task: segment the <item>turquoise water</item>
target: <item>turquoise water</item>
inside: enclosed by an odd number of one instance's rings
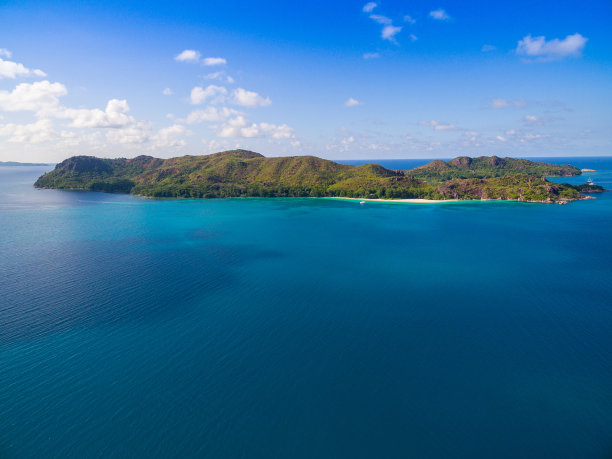
[[[31,185],[44,168],[0,167],[0,457],[556,457],[610,457],[612,450],[612,193],[563,206],[525,203],[369,204],[321,199],[148,200],[124,195],[34,190]],[[555,159],[599,170],[588,175],[596,182],[612,189],[612,158]],[[570,180],[584,183],[586,176]]]

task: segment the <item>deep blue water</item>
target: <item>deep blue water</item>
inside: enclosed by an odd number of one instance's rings
[[[44,167],[0,167],[0,457],[446,457],[611,457],[612,446],[612,192],[566,206],[520,203],[383,204],[315,199],[149,200],[122,195],[32,189],[32,183]],[[587,176],[612,189],[612,158],[562,158],[557,161],[599,170]],[[585,176],[569,179],[575,183],[585,182]]]

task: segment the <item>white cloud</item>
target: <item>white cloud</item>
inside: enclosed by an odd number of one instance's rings
[[[224,123],[218,133],[218,137],[227,138],[246,138],[263,137],[268,136],[274,139],[295,139],[293,128],[285,124],[281,125],[277,125],[270,123],[250,123],[242,116],[237,116]]]
[[[190,96],[190,100],[191,104],[196,105],[201,104],[209,100],[210,100],[210,103],[220,103],[224,101],[226,96],[228,92],[226,88],[221,86],[210,85],[205,88],[199,87],[194,87],[191,92]]]
[[[530,123],[537,124],[543,124],[550,120],[547,120],[549,119],[539,117],[534,115],[525,115],[524,118],[525,121]]]
[[[54,116],[61,118],[67,118],[72,119],[71,127],[88,128],[112,128],[117,129],[132,125],[137,122],[132,116],[128,115],[130,108],[126,100],[113,99],[108,101],[107,105],[104,111],[99,109],[78,109],[64,108],[57,111]]]
[[[169,88],[165,88],[162,92],[163,95],[168,96],[173,94],[173,91]]]
[[[66,87],[60,83],[52,83],[45,81],[36,82],[31,84],[27,83],[22,83],[16,86],[12,92],[0,90],[0,110],[11,111],[34,111],[39,112],[54,109],[59,105],[59,97],[66,95],[67,91]]]
[[[231,149],[231,144],[226,141],[219,141],[215,139],[213,139],[208,142],[207,146],[209,151],[212,152],[217,152]],[[206,144],[206,140],[203,139],[202,142]],[[235,148],[239,148],[239,146],[235,144]]]
[[[182,62],[198,62],[200,58],[201,55],[199,51],[187,49],[178,54],[174,59],[177,61]]]
[[[271,100],[267,97],[265,98],[261,96],[256,92],[248,91],[242,88],[239,88],[233,91],[233,103],[241,106],[248,107],[256,107],[267,106],[271,104]]]
[[[411,40],[412,42],[413,40],[413,42],[418,40],[418,37],[416,35],[412,34],[409,35],[409,36]]]
[[[439,20],[448,20],[451,18],[450,17],[444,9],[438,9],[430,12],[428,15],[434,19]]]
[[[151,139],[155,144],[156,147],[178,147],[186,145],[185,140],[176,138],[185,135],[190,135],[193,133],[183,126],[178,124],[173,125],[165,128],[160,129]]]
[[[434,128],[434,130],[439,131],[453,131],[458,129],[455,125],[446,123],[442,123],[435,120],[430,120],[432,121],[421,121],[420,120],[419,125],[424,126],[430,126]]]
[[[151,127],[149,122],[141,121],[118,129],[113,129],[108,131],[106,137],[108,142],[121,144],[142,144],[150,140],[150,131]]]
[[[60,145],[65,146],[76,146],[80,144],[82,140],[77,134],[71,131],[62,130],[59,135]]]
[[[399,33],[403,28],[400,26],[394,26],[392,23],[392,19],[386,16],[377,14],[370,14],[369,18],[375,22],[384,26],[381,32],[382,39],[390,41],[396,44],[395,35]],[[371,12],[373,8],[367,10],[364,8],[364,12]],[[411,19],[408,15],[407,18]]]
[[[536,140],[550,137],[549,135],[545,134],[527,134],[522,137],[521,142],[525,141]]]
[[[24,76],[33,76],[45,77],[46,75],[43,71],[38,69],[32,70],[27,68],[22,64],[11,61],[7,61],[0,58],[0,79],[5,78],[9,78],[13,79],[17,77]]]
[[[230,116],[241,115],[242,113],[236,110],[225,107],[218,108],[210,106],[203,110],[197,110],[190,112],[186,119],[178,121],[190,124],[205,122],[217,122],[229,118]]]
[[[373,2],[369,2],[363,6],[363,12],[369,13],[374,10],[377,6],[377,3]]]
[[[220,131],[216,134],[220,137],[228,138],[245,137],[256,137],[259,132],[254,129],[255,123],[249,127],[251,128],[247,127],[249,124],[245,117],[240,115],[227,121],[227,122],[223,124]]]
[[[373,53],[367,53],[363,54],[363,58],[367,60],[370,59],[376,59],[380,57],[380,54],[375,52],[371,52]]]
[[[481,52],[488,52],[496,50],[496,48],[494,45],[484,44],[481,49]]]
[[[261,122],[259,126],[262,131],[269,134],[276,139],[294,139],[294,129],[285,124],[279,125]]]
[[[404,22],[411,24],[415,24],[416,22],[416,20],[410,16],[409,15],[405,15],[404,18]]]
[[[396,43],[395,36],[398,33],[403,29],[401,28],[403,27],[399,26],[388,25],[383,28],[381,35],[382,38],[386,40]]]
[[[579,34],[568,35],[564,40],[554,39],[547,41],[544,36],[533,37],[528,35],[518,42],[516,50],[517,54],[526,56],[540,62],[556,60],[562,59],[568,57],[580,57],[588,39]]]
[[[369,18],[380,24],[387,25],[388,25],[392,24],[392,20],[389,18],[385,16],[379,15],[370,15]]]
[[[4,48],[0,48],[0,56],[5,56],[3,57],[11,58],[12,56],[12,54],[8,49]]]
[[[353,107],[361,105],[361,102],[353,98],[349,98],[345,103],[345,106],[348,107]]]
[[[33,123],[20,125],[11,123],[9,124],[0,124],[0,135],[9,137],[8,141],[16,143],[39,143],[56,139],[59,136],[54,132],[52,122],[47,119],[41,119]]]
[[[501,142],[507,142],[507,139],[502,136],[498,136],[500,135],[496,136],[496,140],[500,141]]]
[[[491,101],[491,108],[495,109],[510,108],[519,108],[524,107],[528,104],[523,100],[508,100],[501,98],[496,98]]]
[[[202,60],[202,65],[209,66],[214,66],[227,64],[227,60],[223,58],[219,57],[207,57]]]
[[[210,73],[204,76],[204,78],[213,80],[217,80],[224,81],[230,84],[234,83],[234,79],[223,71],[218,71],[216,72]]]

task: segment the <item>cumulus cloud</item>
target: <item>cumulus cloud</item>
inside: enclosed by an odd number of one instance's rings
[[[528,104],[523,100],[508,100],[501,98],[496,98],[491,101],[490,107],[494,109],[511,108],[519,108],[524,107]]]
[[[416,22],[416,20],[410,16],[409,15],[405,15],[404,18],[404,22],[408,23],[409,24],[415,24]]]
[[[373,2],[369,2],[363,6],[363,12],[369,13],[374,10],[377,6],[377,3]]]
[[[151,143],[153,147],[160,148],[181,147],[186,145],[186,140],[179,138],[193,133],[185,127],[179,124],[175,124],[165,128],[159,129],[156,133],[152,133],[151,124],[143,121],[124,128],[111,131],[108,132],[106,137],[108,142],[122,144],[138,144]]]
[[[194,50],[186,49],[173,58],[177,61],[182,62],[198,62],[200,58],[201,55],[199,51]]]
[[[451,19],[450,18],[450,17],[444,9],[438,9],[430,12],[429,15],[432,18],[436,20],[442,20],[442,21]]]
[[[257,93],[252,91],[248,91],[242,88],[239,88],[233,91],[233,96],[232,101],[237,105],[248,107],[258,107],[267,106],[272,103],[268,97],[264,98]]]
[[[363,58],[367,60],[370,59],[376,59],[380,57],[380,54],[376,52],[373,52],[369,53],[365,53],[363,54]]]
[[[262,131],[270,135],[275,139],[290,139],[294,138],[294,129],[285,124],[279,125],[268,123],[263,122],[258,125]]]
[[[498,135],[497,137],[496,135],[496,140],[497,140],[501,142],[507,142],[507,138],[506,138],[502,136]]]
[[[5,60],[0,57],[0,79],[5,78],[9,78],[13,79],[17,77],[33,76],[44,77],[47,75],[41,70],[37,69],[33,70],[26,68],[23,64]]]
[[[165,88],[164,90],[163,88],[162,94],[166,96],[172,95],[173,93],[173,91],[169,88]]]
[[[518,42],[516,53],[531,59],[531,60],[543,62],[548,61],[559,60],[568,57],[580,57],[588,39],[578,33],[566,37],[562,40],[558,39],[554,39],[547,41],[544,36],[533,37],[528,35]]]
[[[150,123],[143,121],[139,121],[123,127],[121,128],[109,130],[107,133],[106,138],[108,142],[122,144],[142,144],[150,140],[150,133],[151,127]]]
[[[220,130],[217,135],[224,138],[248,137],[255,137],[258,135],[258,131],[256,128],[256,124],[254,124],[249,127],[249,124],[245,117],[240,115],[227,121],[227,122],[223,124]]]
[[[345,106],[348,107],[353,107],[361,105],[361,102],[353,98],[349,98],[345,103]]]
[[[218,72],[213,72],[208,74],[204,76],[204,78],[213,80],[217,80],[224,81],[230,84],[234,83],[234,79],[223,71],[216,71]]]
[[[212,66],[223,65],[227,63],[227,59],[220,57],[208,57],[201,59],[201,53],[196,50],[186,49],[179,54],[173,58],[177,61],[182,62],[198,63],[199,62],[204,66]]]
[[[219,57],[207,57],[202,60],[202,65],[208,66],[212,66],[223,65],[227,63],[227,60],[223,58]]]
[[[107,105],[104,111],[99,109],[78,109],[64,108],[59,110],[55,113],[55,117],[72,119],[71,126],[83,128],[113,128],[117,129],[136,124],[136,120],[130,115],[128,115],[130,108],[126,100],[113,99],[108,101]]]
[[[154,143],[156,147],[178,147],[186,145],[185,140],[176,138],[178,137],[193,134],[186,127],[178,124],[173,125],[165,128],[160,129],[151,139]]]
[[[217,108],[218,107],[209,106],[202,110],[194,110],[183,120],[178,120],[178,121],[190,124],[205,122],[216,122],[224,120],[230,117],[230,116],[241,115],[242,113],[236,110],[225,107]]]
[[[190,95],[190,102],[194,105],[198,105],[208,101],[211,103],[220,103],[224,101],[226,96],[228,92],[225,87],[213,85],[208,85],[205,89],[198,86],[193,88]]]
[[[8,49],[4,48],[0,48],[0,56],[5,56],[3,57],[11,58],[12,56],[12,54]]]
[[[12,93],[5,90],[0,90],[0,110],[11,111],[31,111],[40,112],[56,108],[59,104],[59,97],[66,95],[67,91],[66,87],[60,83],[52,83],[45,80],[40,82],[30,83],[22,83],[16,86]]]
[[[39,143],[56,139],[59,136],[54,132],[52,122],[48,119],[41,119],[33,123],[27,124],[16,124],[12,123],[8,124],[0,124],[0,136],[9,136],[8,141],[16,143]]]
[[[286,124],[278,125],[270,123],[250,123],[242,116],[238,116],[229,120],[222,125],[217,135],[223,138],[246,138],[263,137],[267,136],[276,139],[295,139],[294,130]]]
[[[421,121],[420,120],[419,125],[424,126],[430,126],[434,128],[434,130],[439,131],[453,131],[458,129],[455,125],[446,123],[439,122],[435,120],[430,120],[432,121]]]
[[[396,43],[395,35],[400,32],[401,32],[402,28],[401,26],[386,25],[383,29],[381,33],[381,37],[386,40]]]

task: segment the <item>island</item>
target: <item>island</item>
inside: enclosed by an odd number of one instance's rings
[[[11,161],[0,161],[0,167],[4,167],[23,166],[49,166],[53,164],[51,163],[27,163]]]
[[[559,203],[592,198],[580,192],[585,190],[577,186],[551,182],[546,177],[581,175],[580,169],[570,165],[557,165],[520,159],[482,156],[477,158],[459,157],[449,161],[436,160],[411,170],[391,170],[376,164],[352,166],[313,156],[267,157],[248,150],[232,150],[201,156],[186,156],[164,159],[144,155],[129,159],[108,159],[89,156],[73,156],[56,165],[55,169],[42,175],[35,183],[34,187],[70,190],[82,190],[132,194],[145,197],[160,198],[291,197],[324,197],[399,200],[508,200],[530,202]]]

